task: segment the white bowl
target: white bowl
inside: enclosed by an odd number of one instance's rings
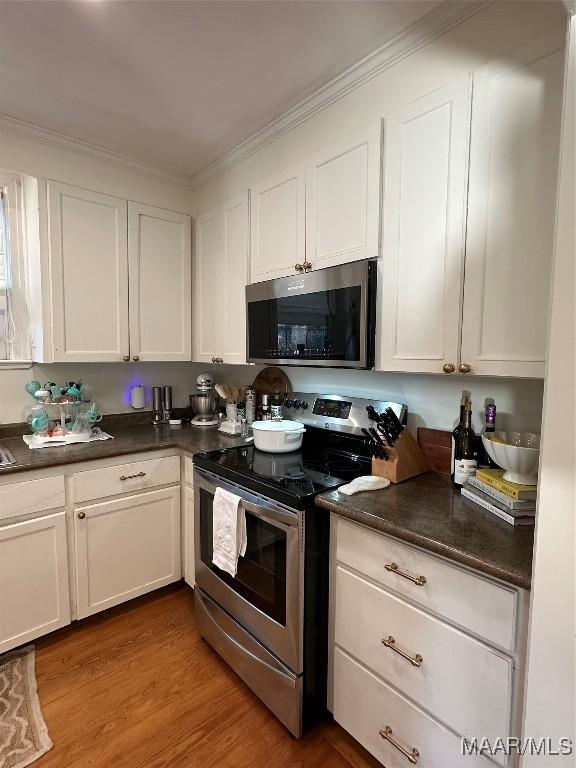
[[[278,421],[268,420],[266,421],[256,421],[252,423],[252,427],[255,447],[259,450],[274,453],[284,453],[299,450],[302,444],[303,435],[305,431],[304,425],[299,422],[287,420],[280,420]]]
[[[505,470],[504,479],[517,484],[533,485],[537,484],[540,446],[540,435],[535,433],[523,432],[498,431],[481,436],[486,451],[493,461]]]

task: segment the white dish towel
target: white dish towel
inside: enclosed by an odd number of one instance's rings
[[[238,558],[246,553],[247,540],[245,512],[240,503],[242,498],[219,487],[215,491],[213,506],[213,555],[212,562],[219,568],[227,572],[234,577],[237,571]]]
[[[346,485],[340,486],[337,490],[341,493],[347,495],[352,495],[358,492],[365,491],[377,490],[385,488],[390,485],[390,480],[375,476],[362,476],[355,479]]]

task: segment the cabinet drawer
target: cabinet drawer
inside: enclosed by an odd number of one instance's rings
[[[31,514],[64,506],[65,502],[64,476],[55,476],[41,479],[9,484],[0,486],[0,521],[15,517]]]
[[[377,587],[338,565],[336,571],[335,642],[363,663],[461,735],[471,737],[481,734],[494,742],[497,738],[509,736],[513,669],[512,659],[500,654],[460,631],[412,606],[403,600]],[[385,646],[382,641],[390,642],[390,636],[394,641],[392,646]],[[400,652],[411,658],[403,657]]]
[[[461,739],[411,703],[342,651],[336,647],[334,657],[334,718],[387,768],[406,768],[412,762],[399,749],[405,750],[412,758],[412,751],[417,750],[418,754],[413,754],[419,768],[488,768],[489,763],[477,755],[461,755]],[[392,730],[390,737],[396,743],[396,747],[381,735],[388,727]]]
[[[514,651],[517,605],[517,592],[452,565],[384,535],[366,529],[359,525],[337,518],[337,533],[336,556],[338,561],[347,565],[390,589],[506,650]],[[426,581],[416,584],[412,578],[423,577]],[[391,571],[385,567],[391,568],[394,563],[396,568]]]
[[[76,504],[86,501],[180,482],[180,457],[171,456],[162,458],[115,465],[110,467],[74,473],[74,500]]]

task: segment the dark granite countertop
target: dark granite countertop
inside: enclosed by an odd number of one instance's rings
[[[349,497],[334,490],[316,497],[316,504],[340,515],[440,555],[521,588],[530,590],[534,526],[513,527],[462,497],[448,478],[429,472],[420,476],[380,491],[361,492]]]
[[[0,477],[9,474],[54,467],[73,463],[105,459],[129,454],[175,448],[192,454],[204,451],[240,445],[244,441],[238,436],[229,436],[218,432],[216,427],[193,427],[189,425],[172,426],[165,425],[154,427],[148,418],[145,422],[140,418],[129,417],[107,420],[102,423],[102,429],[112,435],[115,439],[30,450],[19,436],[2,436],[0,429],[0,444],[11,451],[17,463],[8,467],[0,468]]]

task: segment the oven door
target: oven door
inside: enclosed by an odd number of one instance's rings
[[[371,368],[374,364],[374,323],[376,280],[376,263],[368,261],[317,270],[310,273],[253,284],[246,287],[247,314],[247,357],[249,362],[288,365],[320,365],[330,367]]]
[[[300,555],[303,550],[303,514],[252,493],[205,470],[194,469],[195,517],[195,580],[197,585],[222,608],[298,675],[302,672],[303,559]],[[247,546],[245,555],[239,559],[235,578],[212,564],[213,500],[217,486],[241,497],[241,504],[246,514]]]

